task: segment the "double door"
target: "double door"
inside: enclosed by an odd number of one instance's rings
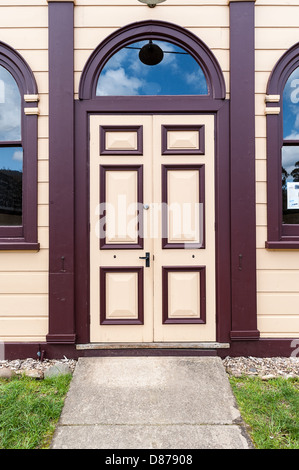
[[[216,340],[215,275],[215,238],[214,115],[90,115],[90,342],[97,343],[205,342]]]

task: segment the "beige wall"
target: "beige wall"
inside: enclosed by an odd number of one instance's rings
[[[37,81],[40,98],[39,107],[40,112],[38,131],[38,227],[41,252],[0,252],[0,340],[13,341],[43,341],[47,333],[48,299],[48,150],[48,20],[46,0],[0,0],[0,39],[19,51],[33,70]],[[265,91],[270,72],[283,52],[299,40],[299,0],[256,0],[256,108],[257,232],[258,326],[263,336],[292,337],[299,335],[299,251],[271,251],[264,248],[266,237],[266,144]],[[147,19],[165,20],[187,28],[200,37],[215,54],[223,70],[229,93],[229,9],[227,0],[170,0],[154,9],[150,9],[135,0],[76,0],[75,15],[75,96],[76,98],[81,71],[93,49],[109,34],[126,24]]]
[[[39,92],[38,145],[38,237],[41,247],[40,252],[6,252],[0,251],[0,340],[11,341],[43,341],[48,331],[48,212],[48,50],[48,32],[47,27],[48,21],[47,4],[46,0],[0,0],[0,40],[6,43],[20,52],[33,71],[37,82]]]

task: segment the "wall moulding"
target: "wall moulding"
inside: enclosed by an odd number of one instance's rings
[[[280,99],[280,95],[266,95],[265,100],[266,103],[279,103]]]
[[[24,97],[24,101],[28,103],[37,102],[39,101],[39,95],[37,94],[25,94]]]
[[[39,108],[37,107],[26,107],[28,108],[24,108],[24,113],[27,115],[38,115],[39,113]]]
[[[272,114],[280,114],[281,109],[279,108],[281,107],[266,107],[265,110],[265,115]]]

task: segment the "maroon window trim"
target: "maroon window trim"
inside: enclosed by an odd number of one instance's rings
[[[0,64],[10,72],[18,85],[21,97],[21,121],[22,137],[21,141],[15,142],[3,142],[3,146],[8,146],[15,145],[23,148],[23,159],[22,202],[23,206],[22,211],[22,226],[4,226],[0,227],[0,250],[39,250],[39,244],[37,238],[37,115],[25,115],[24,110],[25,105],[24,94],[38,94],[36,82],[33,74],[29,66],[19,53],[5,43],[0,42]],[[26,107],[37,107],[37,102],[26,103]]]
[[[280,107],[280,114],[267,114],[267,216],[267,240],[265,243],[266,248],[273,249],[299,249],[299,225],[282,224],[282,201],[281,178],[281,152],[284,144],[283,137],[283,93],[287,80],[290,75],[299,65],[299,42],[286,51],[276,64],[270,76],[267,88],[267,95],[280,95],[280,101],[277,103],[268,103],[268,107]],[[287,146],[293,143],[289,141],[286,141]],[[299,142],[295,141],[298,146]]]

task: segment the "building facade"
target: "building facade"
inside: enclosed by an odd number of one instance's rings
[[[299,0],[167,0],[153,8],[136,0],[0,0],[0,339],[7,358],[81,356],[117,354],[165,354],[283,356],[295,355],[299,344]]]

